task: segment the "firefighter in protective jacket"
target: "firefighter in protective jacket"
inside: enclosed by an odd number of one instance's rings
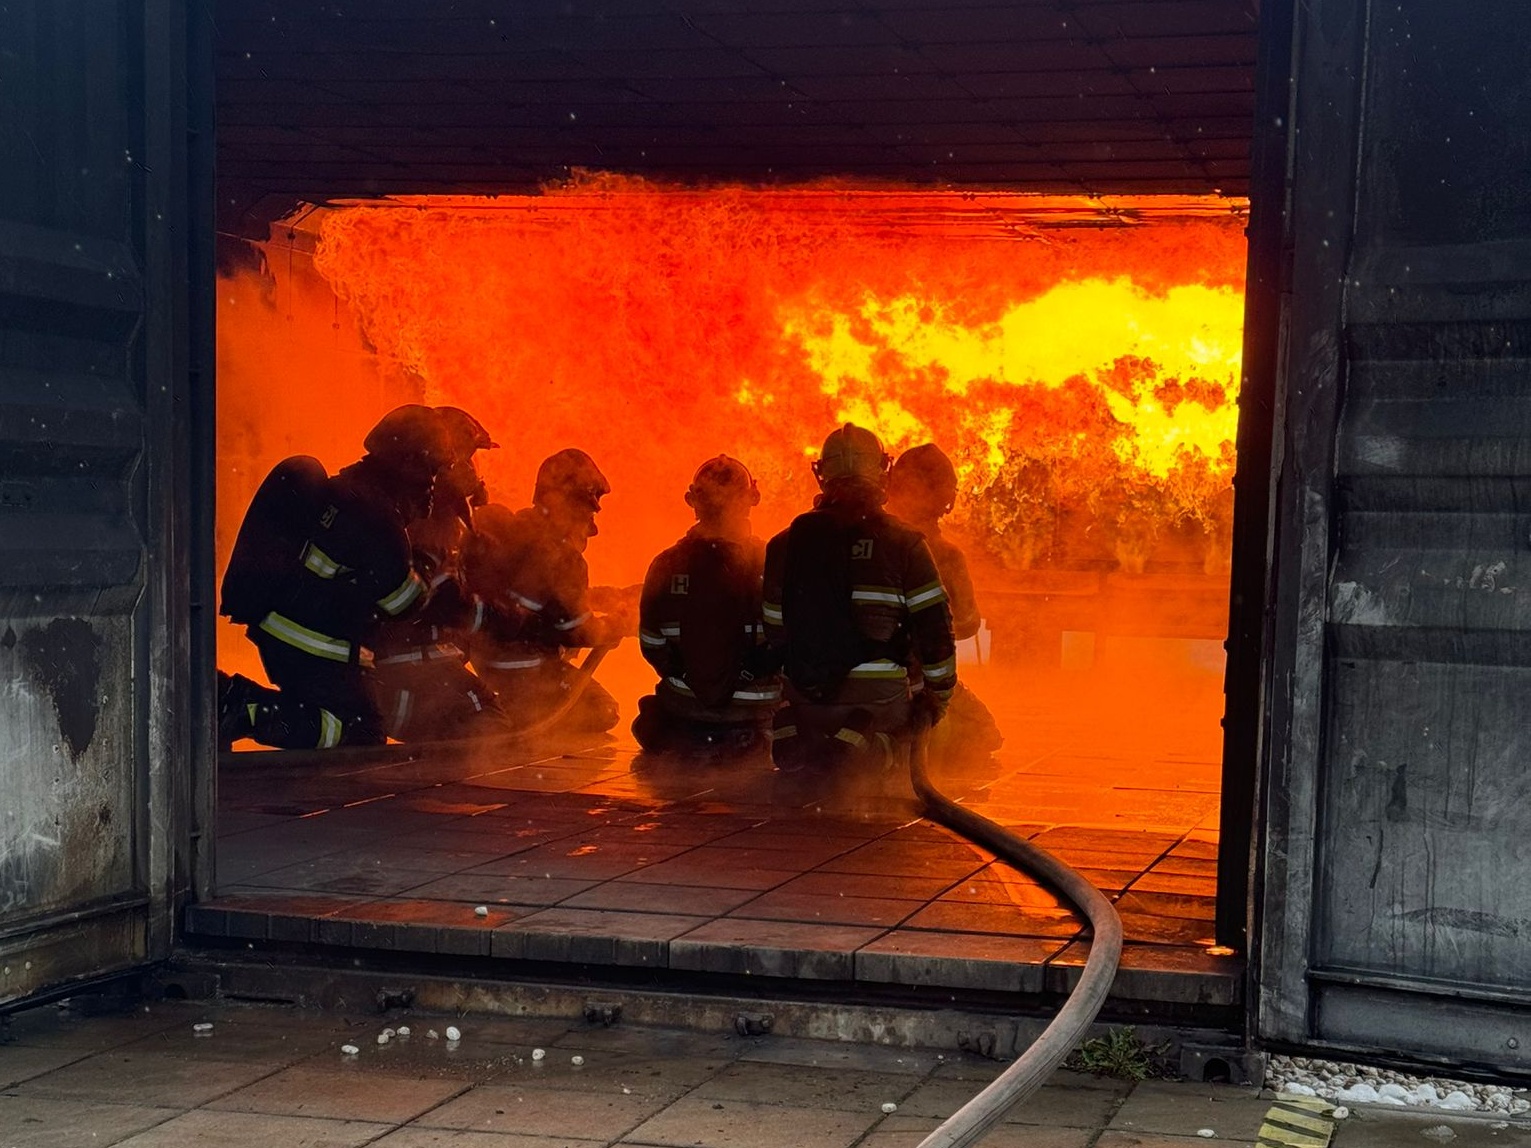
[[[765,544],[751,532],[750,513],[761,497],[755,482],[743,463],[721,454],[699,467],[684,498],[698,520],[682,539],[655,558],[648,570],[640,599],[639,638],[643,656],[661,677],[653,695],[641,698],[632,731],[640,746],[649,751],[745,750],[761,746],[782,691],[766,644],[760,606]]]
[[[892,465],[888,483],[887,511],[920,532],[929,546],[951,606],[955,638],[960,641],[977,636],[982,619],[966,559],[961,549],[943,535],[939,521],[952,510],[958,491],[958,476],[950,459],[936,444],[928,443],[904,451]],[[932,744],[945,752],[991,753],[1001,747],[1004,739],[986,705],[963,683],[954,692],[944,721],[932,737]]]
[[[429,407],[409,404],[389,412],[365,438],[365,457],[330,477],[316,460],[302,455],[281,462],[263,482],[244,518],[223,583],[221,612],[245,626],[276,689],[267,689],[244,677],[220,675],[220,738],[226,744],[244,736],[278,748],[328,748],[344,744],[381,744],[387,737],[374,695],[371,645],[381,618],[403,618],[423,602],[427,586],[413,567],[406,523],[429,514],[435,474],[449,460],[439,421]]]
[[[538,469],[531,506],[516,513],[494,503],[478,512],[464,551],[464,578],[468,590],[517,622],[474,637],[470,660],[475,671],[495,689],[512,727],[521,728],[542,722],[567,705],[569,710],[556,721],[557,728],[591,732],[611,730],[620,716],[617,701],[596,682],[581,680],[571,660],[577,649],[613,645],[630,629],[629,619],[595,613],[590,606],[588,566],[583,552],[597,531],[595,516],[610,485],[587,453],[570,447],[547,458]],[[581,687],[577,700],[569,704],[572,691]]]
[[[503,622],[484,600],[468,592],[461,582],[462,549],[475,509],[488,503],[487,489],[473,459],[477,451],[498,446],[478,420],[458,407],[435,407],[450,457],[436,476],[430,512],[407,525],[415,568],[428,585],[424,606],[403,617],[383,620],[374,648],[374,672],[378,704],[389,736],[401,741],[459,738],[506,732],[503,716],[492,689],[466,665],[468,643],[474,635]]]
[[[889,459],[871,431],[848,424],[829,435],[814,470],[822,491],[814,507],[769,542],[766,555],[763,610],[767,639],[784,660],[786,702],[772,725],[772,756],[780,770],[848,762],[890,764],[911,724],[913,698],[938,721],[956,685],[955,647],[947,596],[929,549],[919,533],[885,513],[883,506]],[[910,662],[918,663],[919,691],[912,689]]]

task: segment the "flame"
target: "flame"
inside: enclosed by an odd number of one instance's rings
[[[1210,552],[1226,547],[1241,338],[1243,249],[1241,205],[1227,200],[1122,200],[828,189],[668,191],[622,177],[598,177],[538,196],[395,200],[334,206],[277,226],[262,267],[229,275],[220,285],[220,559],[259,476],[285,453],[316,452],[332,469],[356,457],[365,427],[398,401],[458,404],[475,413],[505,448],[479,456],[494,498],[524,505],[538,461],[558,448],[579,444],[595,457],[614,485],[588,554],[594,580],[628,585],[691,521],[681,497],[697,465],[722,451],[745,460],[762,487],[756,532],[770,534],[808,504],[815,489],[807,463],[830,428],[848,420],[873,428],[892,450],[935,440],[957,461],[962,489],[954,519],[978,557],[1010,571],[1044,563],[1115,562],[1135,570],[1177,529]],[[1114,558],[1098,550],[1103,534],[1122,542]]]

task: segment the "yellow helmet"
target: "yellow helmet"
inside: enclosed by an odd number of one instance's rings
[[[819,459],[813,466],[814,473],[821,486],[845,478],[859,478],[880,482],[886,477],[891,461],[876,435],[867,429],[848,423],[829,434],[824,442]]]

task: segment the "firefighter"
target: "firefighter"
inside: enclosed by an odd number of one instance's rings
[[[415,567],[427,583],[428,598],[422,608],[407,617],[384,620],[374,646],[374,675],[379,708],[389,737],[402,741],[460,738],[506,732],[503,713],[491,689],[467,665],[467,645],[472,636],[499,622],[486,602],[468,592],[461,584],[461,552],[475,509],[488,503],[487,489],[474,462],[476,451],[498,447],[479,421],[458,407],[435,407],[449,458],[435,478],[430,513],[407,525]]]
[[[961,549],[943,535],[939,521],[952,510],[958,491],[958,475],[949,457],[936,444],[928,443],[907,450],[898,457],[889,472],[887,511],[922,534],[933,556],[949,600],[953,618],[954,637],[959,641],[977,637],[982,621],[966,559]],[[985,704],[965,685],[959,685],[954,693],[944,721],[932,737],[932,748],[986,754],[1001,748],[1004,738]]]
[[[764,747],[771,717],[781,698],[781,686],[763,636],[761,593],[765,546],[751,531],[750,513],[760,499],[758,487],[745,465],[721,454],[699,467],[684,498],[698,520],[682,539],[654,559],[647,572],[640,599],[639,638],[643,656],[661,677],[653,694],[640,699],[632,731],[641,747],[649,751],[742,751]]]
[[[478,512],[463,555],[466,587],[515,622],[474,638],[471,651],[472,666],[496,691],[513,727],[522,728],[550,720],[567,706],[554,723],[559,729],[583,732],[608,732],[620,716],[616,700],[595,681],[582,679],[571,660],[578,649],[614,645],[633,623],[618,614],[597,614],[590,608],[586,547],[597,531],[595,517],[610,486],[591,458],[583,451],[569,447],[544,460],[537,473],[531,507],[515,512],[493,503]],[[570,704],[572,692],[582,686],[577,698]]]
[[[430,408],[412,404],[391,410],[366,436],[364,457],[331,478],[316,460],[303,456],[283,460],[263,482],[245,515],[223,584],[221,612],[246,628],[276,689],[264,688],[247,678],[220,674],[220,739],[226,745],[243,736],[280,749],[383,744],[387,734],[373,694],[371,643],[381,618],[403,618],[423,602],[427,586],[413,567],[406,523],[429,514],[435,474],[450,458],[438,419]]]
[[[766,549],[763,612],[768,643],[783,658],[786,704],[777,712],[771,733],[773,761],[784,772],[814,767],[893,765],[912,724],[914,698],[933,721],[939,720],[957,682],[953,633],[947,597],[929,549],[920,534],[883,510],[889,460],[875,434],[849,423],[828,436],[813,470],[822,490],[813,510],[796,518]],[[918,661],[918,693],[911,688],[911,656]]]

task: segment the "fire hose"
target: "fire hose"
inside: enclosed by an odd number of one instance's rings
[[[1090,925],[1093,934],[1090,949],[1078,983],[1061,1010],[1029,1048],[1007,1069],[918,1144],[918,1148],[968,1148],[990,1132],[1014,1106],[1036,1091],[1066,1058],[1101,1010],[1116,975],[1122,948],[1122,924],[1110,901],[1071,867],[1043,849],[945,796],[932,784],[927,772],[929,721],[917,724],[910,757],[911,780],[926,816],[974,842],[1062,895]]]
[[[540,734],[554,727],[570,713],[593,678],[593,674],[607,655],[616,648],[617,642],[591,647],[565,686],[566,694],[557,705],[534,721],[525,725],[512,727],[507,730],[509,737],[520,738]]]

